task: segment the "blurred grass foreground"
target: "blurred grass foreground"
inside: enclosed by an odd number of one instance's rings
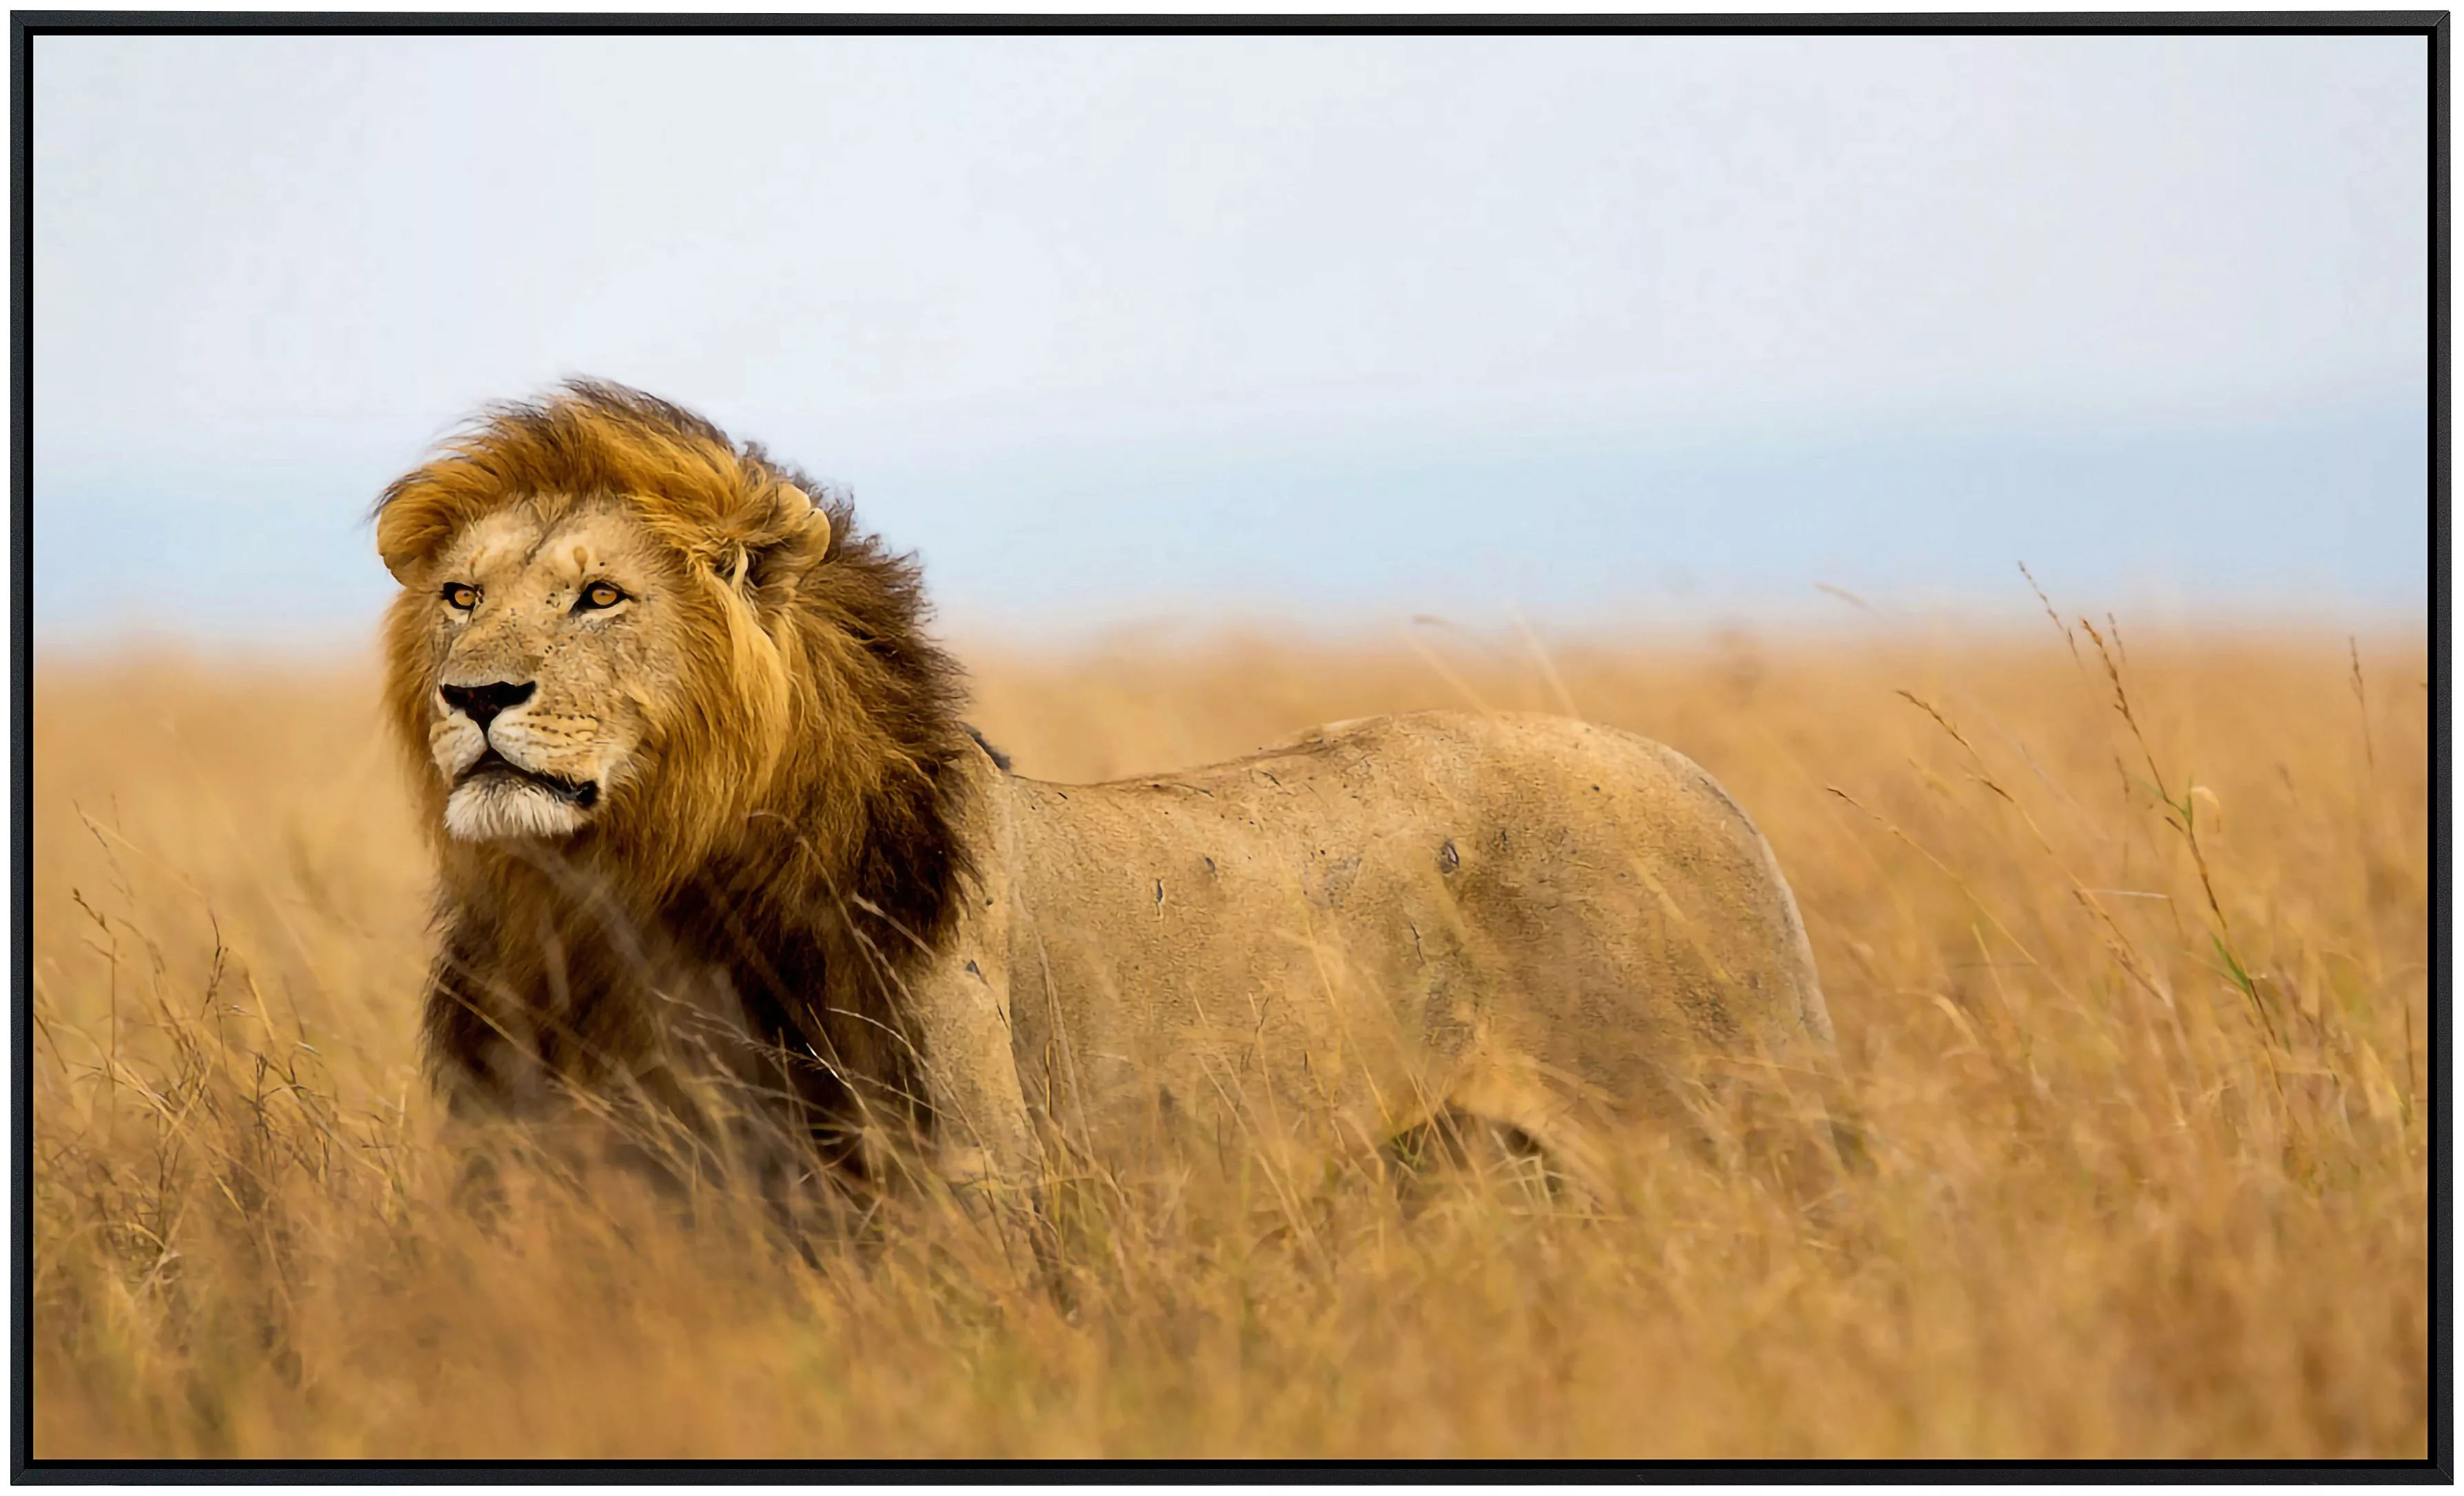
[[[1011,1271],[964,1216],[893,1205],[858,1239],[787,1250],[752,1212],[681,1224],[622,1192],[528,1194],[493,1231],[455,1208],[415,1045],[429,880],[365,671],[132,658],[39,668],[34,684],[33,1457],[2413,1457],[2429,1444],[2429,657],[2419,629],[2362,637],[2132,636],[2075,619],[2023,634],[1584,649],[1424,629],[1388,647],[1225,640],[1022,658],[975,651],[976,722],[1032,776],[1090,780],[1232,757],[1315,722],[1426,706],[1567,711],[1668,742],[1717,775],[1772,839],[1810,925],[1869,1159],[1810,1174],[1665,1150],[1626,1209],[1575,1212],[1472,1185],[1415,1207],[1353,1162],[1255,1175],[1223,1199],[1119,1190],[1075,1228],[1058,1285]]]

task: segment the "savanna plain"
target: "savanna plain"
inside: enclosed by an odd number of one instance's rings
[[[1023,1270],[972,1217],[931,1199],[887,1201],[846,1237],[788,1246],[756,1208],[675,1210],[621,1190],[537,1189],[484,1224],[449,1199],[455,1171],[416,1050],[429,875],[365,667],[127,654],[38,665],[33,687],[33,1457],[2411,1457],[2429,1446],[2429,657],[2419,626],[2365,632],[2157,631],[2056,602],[2034,625],[1595,643],[1422,626],[1343,645],[1245,636],[1033,653],[974,647],[974,721],[1036,777],[1095,780],[1234,757],[1320,721],[1421,707],[1564,711],[1665,741],[1711,770],[1769,834],[1804,912],[1838,1035],[1839,1102],[1857,1120],[1848,1155],[1631,1138],[1630,1190],[1609,1204],[1473,1180],[1404,1192],[1371,1159],[1275,1155],[1210,1182],[1092,1181],[1050,1267]]]

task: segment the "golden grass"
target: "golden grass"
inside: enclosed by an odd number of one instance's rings
[[[2057,634],[1555,650],[1428,629],[1386,648],[1261,643],[978,661],[978,722],[1031,774],[1093,778],[1232,755],[1315,721],[1430,705],[1567,709],[1664,740],[1716,773],[1773,839],[1811,927],[1872,1166],[1809,1182],[1665,1153],[1615,1219],[1552,1214],[1469,1190],[1412,1216],[1353,1168],[1219,1210],[1121,1195],[1084,1225],[1058,1295],[1007,1272],[964,1221],[917,1207],[807,1262],[729,1219],[684,1230],[626,1196],[531,1198],[494,1237],[454,1212],[413,1045],[428,880],[363,672],[135,662],[43,670],[34,685],[34,1456],[2423,1457],[2429,1434],[2427,652],[2417,631],[2365,639],[2119,638]]]

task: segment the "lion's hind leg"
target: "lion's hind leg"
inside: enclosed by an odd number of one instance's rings
[[[1447,1107],[1389,1137],[1382,1152],[1409,1204],[1417,1209],[1434,1189],[1446,1181],[1469,1179],[1511,1195],[1545,1200],[1554,1199],[1562,1182],[1537,1139],[1518,1125]]]
[[[1490,1086],[1465,1089],[1389,1138],[1382,1153],[1410,1208],[1425,1206],[1435,1187],[1448,1179],[1470,1181],[1521,1203],[1551,1210],[1582,1210],[1598,1206],[1608,1199],[1597,1147],[1569,1108],[1555,1098]]]

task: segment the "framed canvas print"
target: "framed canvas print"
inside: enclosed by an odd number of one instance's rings
[[[1380,1475],[1433,1461],[1451,1478],[1980,1476],[2430,1478],[2453,1467],[2447,1388],[2447,15],[1595,18],[379,16],[14,15],[14,1467],[20,1478],[751,1478],[1046,1479]]]

